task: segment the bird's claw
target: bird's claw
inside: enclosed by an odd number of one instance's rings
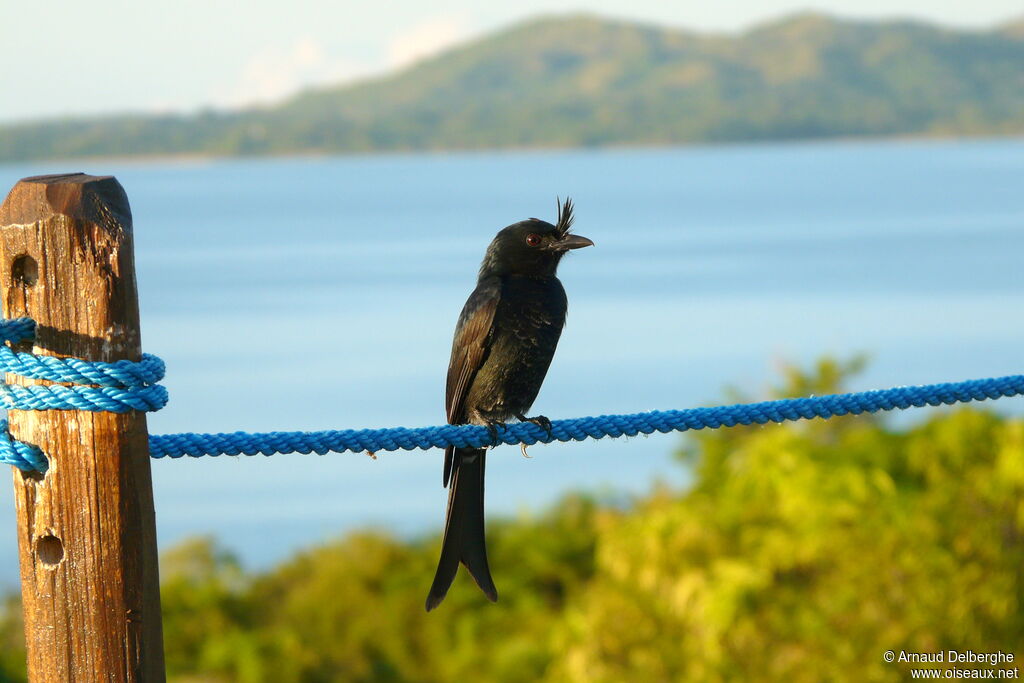
[[[546,432],[548,439],[552,439],[552,423],[547,417],[542,415],[530,418],[523,415],[517,415],[516,417],[522,422],[529,422],[541,428]]]

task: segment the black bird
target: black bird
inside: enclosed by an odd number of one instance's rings
[[[489,245],[481,266],[476,287],[468,299],[457,322],[447,377],[446,406],[448,424],[485,424],[497,440],[497,429],[512,417],[550,429],[550,421],[544,417],[526,418],[539,391],[555,351],[566,318],[567,302],[564,288],[556,276],[557,265],[568,250],[594,245],[590,239],[569,233],[573,220],[573,205],[569,198],[559,205],[556,225],[533,218],[503,228]],[[484,533],[484,449],[447,447],[445,454],[443,485],[450,485],[445,529],[439,564],[425,605],[428,612],[437,606],[446,595],[461,561],[489,600],[497,601],[497,593],[488,566]]]

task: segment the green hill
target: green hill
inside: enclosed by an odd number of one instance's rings
[[[914,22],[854,22],[816,14],[800,14],[735,35],[697,33],[582,15],[540,18],[450,50],[391,75],[342,87],[307,91],[277,106],[240,111],[168,116],[137,115],[28,123],[0,128],[0,160],[83,156],[210,153],[223,155],[480,148],[624,145],[891,135],[1014,135],[1024,133],[1024,24],[1018,21],[984,32],[952,29]]]

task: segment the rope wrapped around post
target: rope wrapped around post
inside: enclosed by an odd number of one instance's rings
[[[156,383],[165,375],[165,364],[157,357],[145,353],[140,361],[93,362],[72,358],[61,358],[14,351],[8,344],[14,345],[35,339],[35,322],[28,318],[0,321],[0,372],[65,384],[23,386],[0,384],[0,405],[9,410],[83,410],[93,412],[155,411],[165,406],[169,398],[166,389]],[[6,419],[0,423],[0,463],[10,464],[24,471],[46,471],[48,464],[45,456],[37,447],[11,439]]]

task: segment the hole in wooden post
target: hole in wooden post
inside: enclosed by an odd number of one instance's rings
[[[27,254],[22,254],[14,258],[12,265],[12,277],[15,283],[21,284],[30,287],[35,285],[38,280],[38,265],[34,258]]]
[[[37,555],[45,567],[52,568],[56,567],[64,558],[64,550],[62,541],[57,537],[53,535],[48,535],[37,538],[36,543],[36,549]]]
[[[21,474],[23,480],[27,480],[32,481],[39,482],[43,481],[45,477],[45,473],[34,470],[28,471],[18,470]]]

